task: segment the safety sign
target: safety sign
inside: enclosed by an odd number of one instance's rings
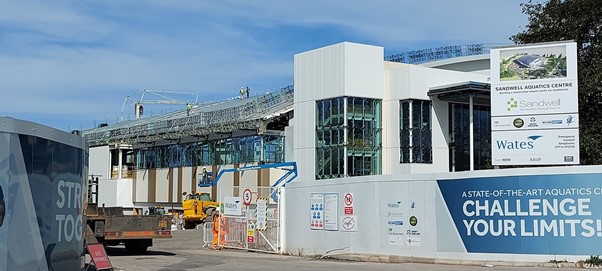
[[[344,202],[344,214],[347,215],[352,215],[354,214],[353,199],[354,201],[353,194],[351,193],[345,193],[343,198]]]
[[[343,215],[341,221],[341,231],[346,232],[357,232],[357,216],[353,215]]]
[[[267,200],[265,199],[258,198],[257,201],[257,229],[260,230],[264,230],[266,229],[267,215]]]
[[[319,230],[324,229],[324,193],[310,193],[310,229]]]
[[[252,223],[248,223],[247,226],[247,243],[254,243],[255,233],[255,229],[256,229],[254,224]]]
[[[246,205],[250,205],[252,201],[252,193],[250,189],[245,189],[243,192],[242,196],[243,198],[243,203]]]

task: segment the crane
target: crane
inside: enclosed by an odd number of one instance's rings
[[[139,119],[143,114],[143,104],[177,105],[198,104],[198,93],[190,92],[180,92],[161,90],[156,90],[144,89],[140,91],[139,90],[140,98],[138,101],[133,100],[130,96],[126,96],[122,106],[121,112],[120,121],[123,121],[123,117],[126,107],[134,107],[135,119]],[[166,95],[191,96],[195,98],[192,100],[180,100],[172,98]],[[145,95],[148,96],[152,94],[154,99],[145,99]]]

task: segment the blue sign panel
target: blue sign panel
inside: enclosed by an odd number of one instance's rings
[[[602,174],[565,174],[563,175],[550,175],[478,178],[449,180],[439,180],[438,185],[457,229],[468,252],[493,253],[540,254],[597,255],[602,251]]]

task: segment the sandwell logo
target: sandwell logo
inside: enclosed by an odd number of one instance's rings
[[[533,110],[552,109],[556,109],[560,108],[561,103],[560,99],[552,100],[547,100],[545,99],[532,101],[522,100],[518,101],[511,97],[507,102],[507,112],[511,111],[516,108],[520,108],[522,110]]]
[[[513,141],[507,140],[497,140],[496,143],[498,149],[505,150],[526,150],[533,149],[534,147],[534,141],[535,141],[543,136],[541,136],[537,135],[527,136],[527,140],[522,141],[518,140]]]
[[[513,108],[517,108],[518,104],[518,102],[513,98],[509,98],[511,99],[507,101],[507,111],[511,111]]]

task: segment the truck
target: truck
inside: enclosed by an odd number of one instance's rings
[[[89,181],[88,188],[88,203],[84,210],[85,221],[87,225],[91,230],[98,241],[106,246],[111,246],[124,245],[127,253],[132,254],[141,254],[146,252],[148,248],[153,245],[153,239],[158,238],[171,238],[171,216],[156,212],[144,215],[125,215],[122,207],[111,207],[99,206],[94,202],[98,202],[95,186],[98,187],[98,177],[93,178]]]

